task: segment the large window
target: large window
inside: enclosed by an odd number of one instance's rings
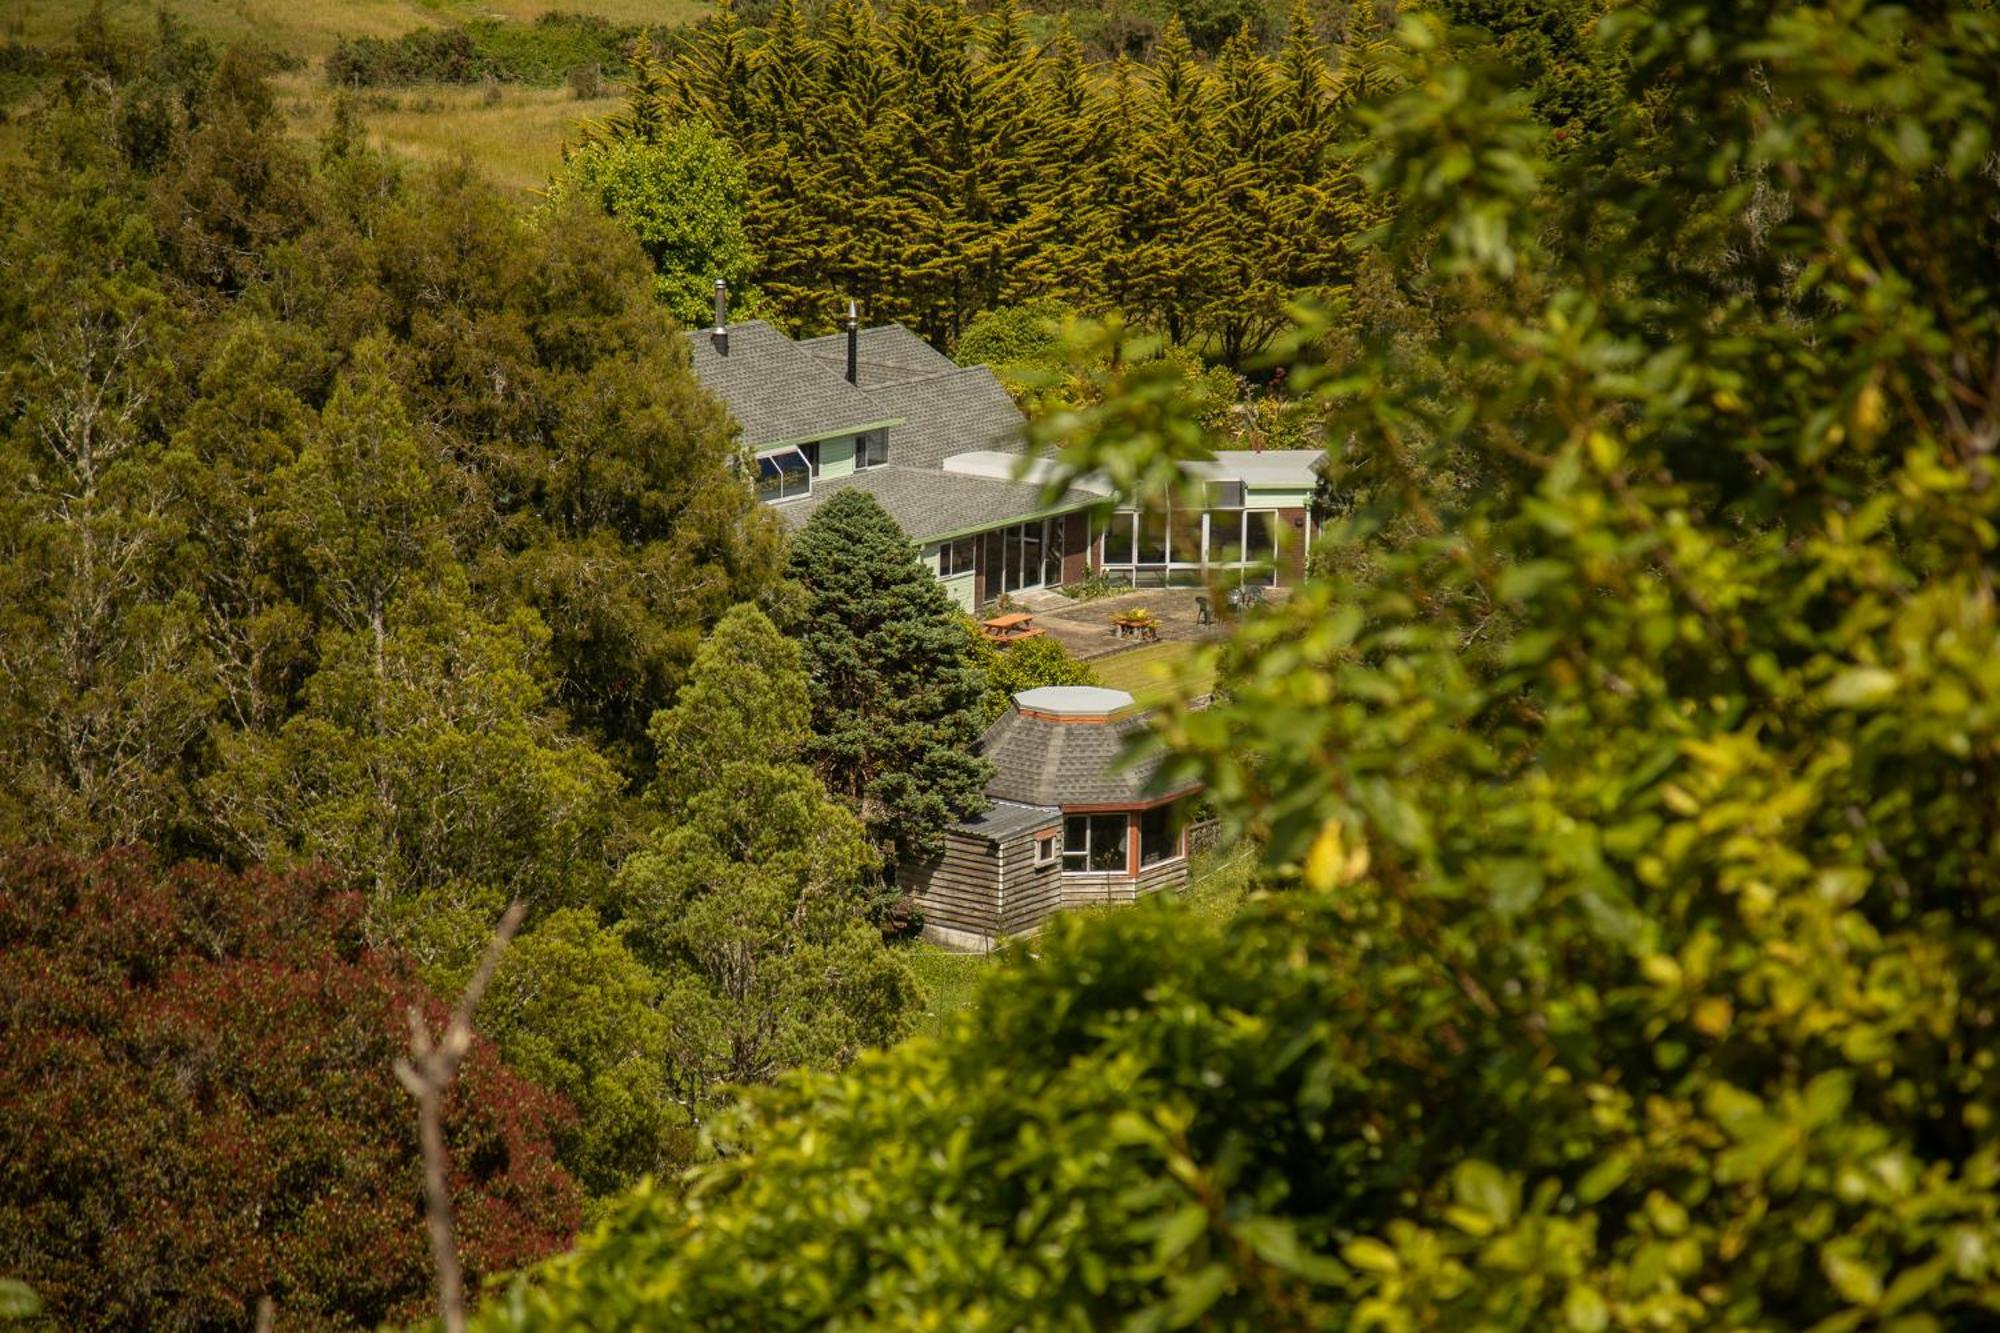
[[[984,533],[984,596],[990,599],[1000,595],[1061,581],[1060,535],[1062,519],[1037,520]]]
[[[1180,834],[1173,818],[1173,806],[1159,806],[1141,813],[1139,821],[1140,863],[1144,868],[1180,856]]]
[[[1066,873],[1126,873],[1130,867],[1127,856],[1128,814],[1075,815],[1066,817],[1064,831],[1063,862]]]
[[[1118,512],[1110,515],[1103,539],[1102,563],[1107,566],[1129,566],[1133,563],[1136,514],[1131,512]]]
[[[1206,511],[1162,509],[1113,513],[1103,526],[1100,567],[1110,574],[1127,576],[1137,586],[1180,585],[1222,569],[1261,583],[1274,583],[1279,514],[1275,511],[1225,507],[1229,500],[1241,497],[1241,483],[1211,483],[1208,494],[1210,507]]]
[[[965,537],[941,545],[939,551],[939,577],[948,577],[973,573],[975,569],[978,541],[977,537]]]
[[[855,438],[854,465],[857,471],[883,465],[888,462],[888,443],[886,430],[878,430],[863,433]]]
[[[760,501],[775,502],[802,497],[811,494],[812,461],[804,450],[794,447],[759,456],[758,461],[757,494]]]

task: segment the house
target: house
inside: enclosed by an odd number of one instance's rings
[[[925,937],[949,946],[984,951],[999,937],[1031,934],[1062,907],[1133,902],[1142,894],[1187,882],[1186,804],[1201,788],[1190,781],[1161,788],[1158,762],[1121,763],[1127,736],[1145,723],[1129,693],[1094,686],[1034,688],[1014,696],[1013,707],[988,727],[980,746],[997,771],[986,789],[990,808],[947,829],[941,857],[898,866],[898,883],[923,913]]]
[[[1109,490],[1088,480],[1045,498],[1046,461],[1024,467],[1024,417],[988,367],[960,367],[900,325],[860,328],[852,312],[842,333],[795,340],[763,321],[727,322],[727,288],[718,282],[715,326],[689,335],[698,380],[730,409],[756,462],[758,494],[796,528],[829,496],[851,486],[868,490],[919,546],[924,559],[962,607],[973,611],[1005,593],[1078,582],[1092,566],[1135,586],[1189,585],[1232,577],[1287,584],[1301,571],[1318,451],[1225,452],[1190,469],[1204,485],[1206,500],[1199,512],[1126,510],[1094,524],[1087,514]]]

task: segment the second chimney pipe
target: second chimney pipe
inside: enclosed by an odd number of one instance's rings
[[[728,297],[727,282],[722,279],[716,279],[714,286],[715,323],[710,337],[717,352],[725,357],[728,353],[728,329],[727,325]]]
[[[845,328],[846,332],[846,380],[852,384],[858,384],[858,314],[855,302],[850,300]]]

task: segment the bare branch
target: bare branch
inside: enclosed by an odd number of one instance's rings
[[[441,1323],[446,1333],[463,1333],[465,1322],[463,1276],[456,1252],[447,1154],[442,1123],[442,1103],[472,1039],[472,1016],[505,950],[525,915],[525,904],[516,899],[502,917],[441,1038],[434,1038],[420,1012],[413,1006],[408,1015],[411,1028],[411,1057],[394,1062],[396,1077],[417,1102],[426,1199],[426,1217],[437,1280]]]

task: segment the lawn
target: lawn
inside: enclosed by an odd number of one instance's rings
[[[917,978],[922,993],[915,1031],[922,1035],[938,1035],[946,1029],[954,1016],[971,1004],[980,981],[997,965],[999,954],[984,955],[953,952],[930,943],[918,942],[903,946],[903,958]]]
[[[1186,693],[1194,697],[1213,690],[1215,677],[1212,661],[1205,655],[1197,655],[1195,650],[1203,645],[1194,642],[1169,640],[1144,646],[1093,660],[1089,664],[1103,685],[1128,692],[1142,705],[1156,705],[1173,696],[1183,675],[1187,676]]]

